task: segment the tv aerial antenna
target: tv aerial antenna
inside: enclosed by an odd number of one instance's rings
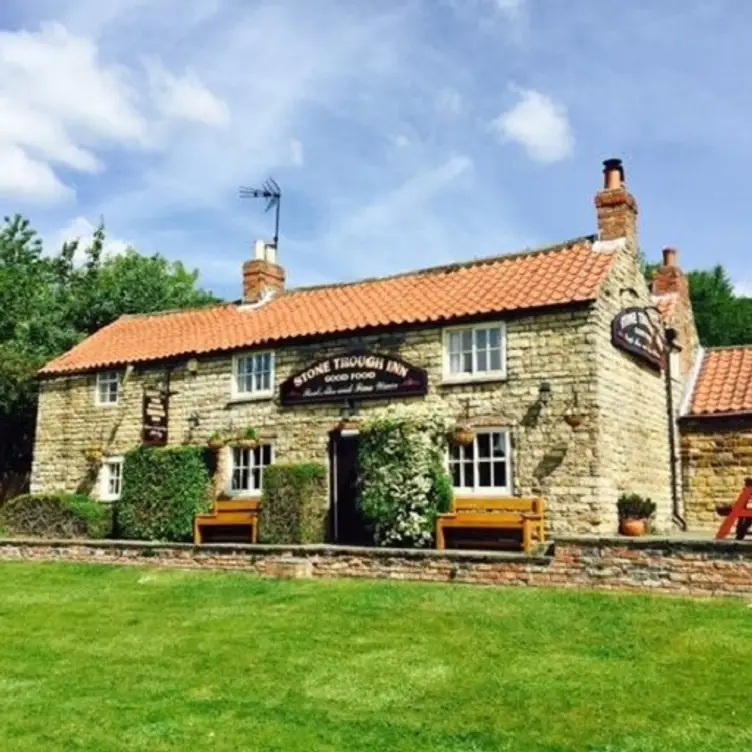
[[[273,178],[268,178],[263,184],[261,188],[257,188],[241,187],[239,193],[241,198],[264,199],[266,202],[265,212],[269,212],[273,207],[275,210],[275,229],[273,241],[274,247],[278,248],[281,198],[281,188]]]

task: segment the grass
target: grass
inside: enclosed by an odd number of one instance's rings
[[[752,612],[743,602],[699,601],[577,592],[487,589],[427,584],[261,580],[241,575],[69,565],[0,564],[0,749],[4,752],[144,750],[201,750],[305,752],[362,750],[456,752],[648,752],[751,749],[752,736],[743,707],[752,681]]]

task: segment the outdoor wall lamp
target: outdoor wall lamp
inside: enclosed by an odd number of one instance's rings
[[[539,401],[541,405],[545,406],[549,404],[551,397],[552,390],[550,382],[542,382],[539,387]]]
[[[201,421],[200,415],[196,410],[189,415],[188,420],[188,425],[191,430],[195,430],[199,426]]]

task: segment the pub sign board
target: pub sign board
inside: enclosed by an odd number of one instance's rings
[[[143,395],[143,427],[142,440],[143,444],[151,446],[163,446],[167,445],[168,433],[169,391],[164,389],[146,388]]]
[[[651,365],[659,370],[665,365],[665,345],[661,326],[649,314],[645,308],[632,307],[621,311],[614,319],[612,323],[612,342],[614,346],[627,352]]]
[[[315,362],[286,380],[280,387],[280,403],[285,406],[344,401],[345,399],[368,400],[396,397],[421,396],[427,393],[428,376],[425,370],[415,367],[396,357],[368,352],[350,352]]]

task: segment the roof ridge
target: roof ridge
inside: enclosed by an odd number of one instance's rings
[[[207,311],[227,307],[236,307],[241,301],[223,301],[218,303],[210,305],[184,308],[175,308],[158,311],[133,314],[122,314],[109,325],[122,321],[172,315],[182,313],[193,313],[197,311]]]
[[[296,287],[285,291],[282,295],[288,295],[325,289],[339,288],[409,277],[413,277],[432,274],[449,273],[465,268],[476,266],[488,265],[507,260],[513,260],[523,257],[555,252],[561,252],[579,243],[588,242],[595,242],[597,235],[591,234],[576,237],[565,241],[552,244],[545,246],[508,253],[476,258],[466,261],[455,262],[376,277],[370,277],[344,282]]]
[[[749,344],[735,345],[706,347],[706,352],[724,351],[742,349],[752,349],[752,343],[747,343]]]

